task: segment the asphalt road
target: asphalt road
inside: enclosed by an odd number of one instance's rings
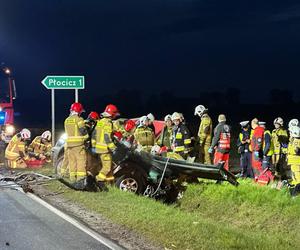
[[[10,250],[14,249],[27,250],[57,250],[78,249],[82,250],[91,249],[114,249],[106,246],[100,242],[57,215],[40,204],[19,191],[0,187],[0,249]]]

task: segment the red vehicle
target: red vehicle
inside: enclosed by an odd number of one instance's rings
[[[6,67],[1,69],[0,76],[0,123],[1,137],[1,141],[6,143],[7,144],[15,133],[14,120],[14,109],[13,102],[16,97],[16,92],[15,83],[13,78],[11,75],[11,70]]]

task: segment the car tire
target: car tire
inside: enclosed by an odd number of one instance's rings
[[[127,172],[129,173],[123,173],[121,176],[117,177],[116,178],[115,184],[117,188],[121,190],[126,192],[130,192],[138,194],[142,194],[144,192],[145,188],[145,178],[141,175],[137,173]]]

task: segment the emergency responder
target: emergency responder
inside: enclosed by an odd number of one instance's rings
[[[136,143],[141,146],[143,150],[149,153],[154,145],[155,139],[154,131],[149,127],[149,120],[147,116],[142,116],[139,120],[139,124],[134,133],[134,138]]]
[[[31,132],[27,129],[25,128],[20,131],[20,132],[13,136],[13,137],[10,141],[5,151],[5,157],[7,161],[8,165],[8,167],[13,168],[25,168],[27,167],[26,160],[30,158],[29,157],[27,153],[27,144],[30,140],[31,136]]]
[[[186,160],[189,155],[191,151],[191,136],[190,132],[186,126],[186,125],[181,122],[181,116],[178,112],[174,112],[171,117],[172,121],[174,124],[173,129],[172,142],[171,146],[174,152],[178,154]]]
[[[51,142],[51,132],[49,131],[44,131],[41,136],[37,136],[31,143],[28,148],[28,152],[29,156],[33,157],[40,160],[45,160],[48,162],[52,161],[51,160],[51,151],[52,147]]]
[[[69,177],[71,182],[76,182],[76,181],[86,177],[86,157],[85,142],[88,138],[88,132],[85,126],[84,119],[80,116],[84,111],[83,107],[81,103],[76,102],[71,105],[69,118],[68,116],[64,122],[65,130],[66,134],[67,134],[65,155],[67,154],[68,163],[67,168],[69,171]]]
[[[147,123],[149,123],[148,126],[150,128],[153,130],[155,136],[155,131],[156,133],[154,123],[155,119],[154,115],[151,113],[150,112],[147,116],[149,122]]]
[[[124,124],[124,131],[122,131],[123,138],[128,141],[132,143],[134,140],[134,134],[136,127],[136,125],[134,121],[129,119],[130,120],[126,120]]]
[[[251,162],[251,154],[249,146],[250,146],[250,126],[249,121],[241,121],[240,124],[242,129],[239,135],[237,144],[238,150],[239,155],[240,153],[240,159],[241,177],[247,178],[252,178],[254,177]]]
[[[257,118],[254,118],[251,122],[251,126],[253,130],[251,133],[251,143],[250,145],[252,153],[252,166],[255,178],[258,178],[262,171],[263,151],[264,132],[264,128],[260,126],[258,122],[259,122]]]
[[[295,118],[293,119],[291,119],[288,125],[288,130],[290,131],[292,127],[297,126],[299,126],[299,120]]]
[[[285,164],[286,166],[286,160],[287,148],[289,139],[288,138],[288,134],[287,130],[285,130],[283,126],[284,122],[282,118],[280,117],[279,117],[274,120],[274,125],[275,129],[272,132],[272,138],[274,145],[274,153],[272,157],[273,162],[275,169],[275,175],[278,176],[285,178],[286,174],[286,169]]]
[[[208,114],[208,109],[206,109],[203,105],[199,105],[195,108],[195,112],[194,114],[200,116],[201,120],[198,132],[198,137],[200,149],[199,155],[200,161],[201,163],[210,164],[211,164],[211,158],[209,152],[208,154],[208,149],[209,149],[211,145],[212,133],[212,121],[209,115]]]
[[[272,170],[272,157],[274,153],[274,146],[271,133],[267,128],[266,130],[266,123],[262,121],[259,121],[259,126],[263,128],[264,128],[263,149],[263,157],[262,166],[263,170],[268,168]]]
[[[226,117],[223,113],[218,116],[218,121],[219,123],[214,130],[214,135],[211,146],[208,150],[208,153],[212,154],[215,149],[214,158],[214,163],[215,165],[222,161],[224,161],[224,169],[229,170],[229,155],[230,149],[231,135],[230,126],[226,124]]]
[[[85,121],[85,125],[88,132],[89,136],[91,136],[95,128],[97,121],[98,119],[99,121],[100,117],[98,113],[94,111],[91,111],[88,116],[88,117]]]
[[[291,190],[291,194],[294,195],[298,194],[300,191],[300,128],[297,126],[291,126],[290,129],[290,133],[291,139],[289,144],[288,147],[287,164],[291,167],[292,176],[292,180],[291,184],[294,186]]]
[[[112,104],[108,104],[102,114],[101,114],[103,118],[97,121],[96,130],[94,134],[95,144],[95,152],[99,155],[102,167],[99,173],[96,177],[97,182],[98,180],[98,185],[100,189],[104,187],[104,183],[113,181],[114,179],[112,171],[112,165],[113,163],[112,158],[112,154],[116,147],[113,141],[113,125],[112,120],[119,116],[119,112],[117,107]],[[93,171],[96,172],[98,171]]]
[[[164,119],[165,125],[156,143],[160,146],[163,147],[163,146],[167,147],[168,150],[171,150],[171,145],[172,135],[173,127],[172,118],[170,114],[169,114],[164,117]]]

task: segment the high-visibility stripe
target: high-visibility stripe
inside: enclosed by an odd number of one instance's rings
[[[77,177],[82,177],[86,176],[86,172],[78,172],[77,170],[76,174],[77,172]]]
[[[179,147],[175,147],[174,151],[176,152],[180,152],[185,150],[185,147],[183,146],[177,146]]]
[[[184,142],[184,144],[190,144],[191,143],[191,139],[185,139]]]

